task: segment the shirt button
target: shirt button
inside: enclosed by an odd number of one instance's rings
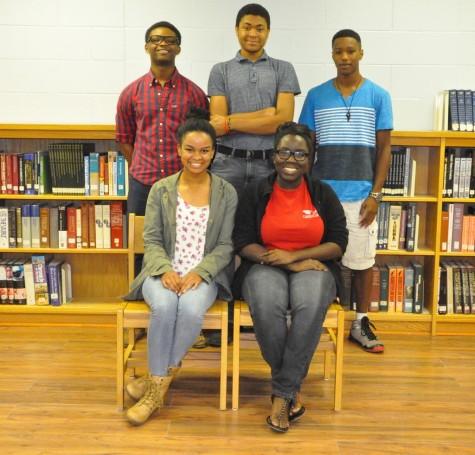
[[[164,170],[162,168],[161,173],[164,173]]]
[[[158,92],[158,96],[161,96],[161,94],[162,93]]]
[[[162,143],[163,141],[163,139],[160,139],[159,142]]]
[[[159,157],[162,158],[163,158],[163,154],[160,154]]]
[[[163,123],[160,122],[159,125],[162,126],[163,126]]]
[[[163,108],[160,108],[160,111],[163,111]]]

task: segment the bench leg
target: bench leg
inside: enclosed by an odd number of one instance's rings
[[[117,404],[119,411],[122,411],[124,407],[124,355],[123,351],[124,347],[123,345],[124,341],[123,316],[123,310],[118,310],[116,318],[116,327],[117,332],[116,339],[117,344],[116,347],[117,350],[116,355],[116,372],[117,376],[116,381],[116,394]]]
[[[344,332],[345,322],[344,311],[338,311],[338,327],[335,364],[335,383],[334,410],[337,411],[341,410],[342,406],[342,386],[343,366],[344,344]]]
[[[235,302],[234,308],[233,325],[233,349],[232,380],[232,409],[236,411],[239,407],[239,390],[240,368],[240,313],[241,309],[240,304],[241,303]]]
[[[323,376],[324,380],[328,380],[330,376],[330,362],[331,364],[330,355],[330,351],[328,350],[324,350],[324,367]]]
[[[228,302],[224,302],[225,309],[222,310],[221,317],[221,337],[220,360],[220,387],[219,410],[226,410],[227,392],[227,373],[228,351]]]

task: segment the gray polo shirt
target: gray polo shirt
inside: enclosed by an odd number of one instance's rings
[[[278,93],[287,92],[296,95],[301,93],[296,73],[291,63],[269,57],[265,52],[255,63],[245,58],[238,52],[233,59],[214,65],[211,71],[208,83],[208,96],[226,96],[229,113],[251,112],[270,107],[275,107]],[[220,138],[219,143],[229,147],[252,150],[273,148],[274,135],[261,135],[241,133],[234,133]]]

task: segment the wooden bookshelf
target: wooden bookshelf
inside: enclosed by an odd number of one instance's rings
[[[417,173],[415,197],[385,197],[384,201],[399,202],[416,202],[420,218],[419,249],[413,252],[377,250],[377,263],[391,262],[396,258],[404,264],[416,259],[424,264],[425,292],[425,311],[421,314],[393,313],[370,313],[371,319],[375,321],[379,332],[389,332],[415,334],[475,334],[475,315],[437,315],[438,281],[438,270],[441,257],[475,258],[474,253],[446,253],[440,251],[442,202],[475,203],[475,199],[442,198],[444,155],[446,147],[475,147],[475,133],[446,131],[393,131],[392,136],[392,146],[410,146],[417,163]],[[71,263],[73,274],[73,303],[59,307],[30,307],[14,305],[0,305],[0,324],[19,325],[37,324],[44,325],[107,324],[111,315],[121,304],[120,296],[127,292],[127,250],[81,249],[74,250],[44,249],[1,249],[2,257],[16,257],[33,253],[47,253],[63,257]],[[48,143],[73,140],[94,142],[98,151],[117,149],[114,139],[114,125],[42,125],[0,124],[0,150],[12,152],[30,151],[46,148]],[[12,200],[85,200],[100,201],[125,200],[125,197],[94,196],[27,195],[0,195],[4,202]],[[348,311],[347,320],[352,319],[352,313]]]
[[[121,298],[128,290],[128,249],[100,249],[86,248],[70,249],[48,248],[1,248],[0,253],[3,258],[16,258],[29,257],[33,254],[43,254],[66,260],[71,264],[72,272],[73,302],[57,307],[51,306],[19,305],[0,305],[0,325],[34,325],[87,326],[114,327],[124,305]],[[0,124],[0,151],[16,153],[45,149],[49,143],[60,142],[92,142],[96,144],[96,151],[118,150],[114,140],[114,125],[50,125]],[[22,202],[29,201],[124,201],[124,211],[126,196],[46,195],[0,194],[3,205],[16,201]]]
[[[371,313],[371,319],[377,322],[378,331],[414,333],[415,332],[437,334],[468,334],[475,335],[475,315],[438,315],[439,267],[440,259],[445,257],[458,258],[475,258],[475,253],[459,252],[446,253],[440,250],[442,203],[453,203],[458,202],[475,204],[475,199],[442,197],[444,161],[445,149],[449,147],[475,147],[475,132],[435,131],[393,131],[392,136],[392,146],[411,146],[411,155],[417,160],[417,173],[415,197],[384,197],[383,201],[400,202],[416,202],[420,220],[419,242],[420,248],[413,252],[399,251],[377,250],[377,262],[382,264],[394,261],[395,256],[403,263],[417,258],[424,266],[425,313],[419,314],[389,313]]]

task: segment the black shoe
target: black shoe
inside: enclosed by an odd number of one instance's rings
[[[204,335],[206,339],[206,343],[208,346],[215,347],[221,347],[221,331],[211,330],[204,330]],[[232,341],[232,326],[231,328],[228,332],[228,343],[229,345]]]

